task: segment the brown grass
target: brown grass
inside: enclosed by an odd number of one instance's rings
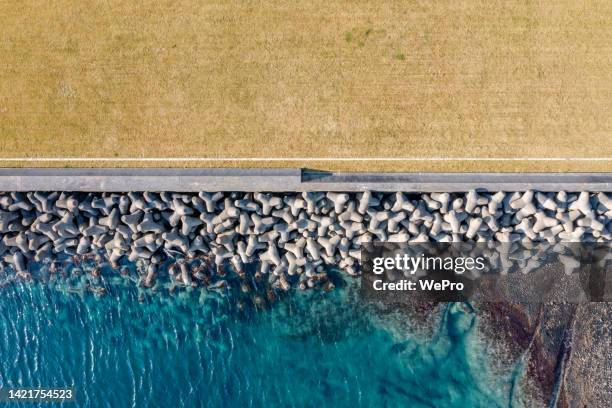
[[[612,3],[560,1],[551,6],[522,1],[441,2],[371,1],[254,1],[160,2],[135,6],[132,2],[71,2],[60,0],[29,5],[12,2],[0,2],[0,157],[94,156],[99,157],[211,157],[434,156],[521,157],[612,157]],[[592,162],[525,162],[279,163],[211,163],[207,166],[295,166],[349,170],[464,171],[470,170],[529,171],[612,171],[612,161]],[[60,166],[105,165],[110,163],[65,163]],[[206,163],[167,163],[151,164],[202,166]],[[4,166],[29,166],[34,164],[1,162]],[[117,162],[112,165],[141,165]]]

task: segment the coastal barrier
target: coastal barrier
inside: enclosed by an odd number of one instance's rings
[[[612,240],[612,197],[607,192],[492,192],[472,190],[466,193],[388,193],[367,191],[359,193],[317,192],[289,193],[202,192],[198,193],[143,192],[113,193],[57,192],[13,192],[0,194],[0,258],[5,279],[31,279],[36,265],[44,265],[47,270],[57,270],[60,259],[96,259],[99,264],[106,262],[111,270],[121,271],[122,263],[128,262],[140,265],[137,280],[142,287],[153,287],[163,269],[175,285],[187,287],[203,285],[214,288],[225,287],[224,277],[227,268],[242,276],[250,271],[259,279],[265,279],[272,288],[286,291],[293,287],[333,289],[333,284],[326,275],[329,268],[338,268],[350,275],[359,275],[362,244],[373,242],[487,242],[491,243],[558,242],[608,242]],[[96,278],[101,274],[100,268],[93,268],[90,273]],[[171,260],[168,268],[160,267]]]

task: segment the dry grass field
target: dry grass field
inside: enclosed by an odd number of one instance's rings
[[[40,162],[8,161],[2,159],[28,157],[283,157],[559,157],[612,158],[612,2],[602,1],[392,1],[218,1],[105,2],[56,0],[45,2],[0,2],[0,166],[290,166],[342,170],[429,171],[612,171],[612,160],[560,161],[387,161],[165,162],[80,161]]]

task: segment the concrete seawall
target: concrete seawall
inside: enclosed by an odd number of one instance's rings
[[[612,191],[612,173],[335,173],[298,169],[179,169],[156,168],[136,169],[110,168],[82,169],[55,168],[32,169],[0,169],[0,191],[77,191],[100,192],[155,191],[191,192],[208,191],[236,191],[243,192],[256,191],[279,192],[328,191],[356,192],[368,190],[392,192],[466,192],[472,189],[485,189],[491,191],[524,191],[530,189],[547,192],[566,191]]]

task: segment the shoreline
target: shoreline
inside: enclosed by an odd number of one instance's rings
[[[162,281],[178,291],[198,288],[208,293],[231,291],[237,293],[243,307],[265,308],[281,296],[294,290],[333,290],[336,284],[329,270],[335,268],[349,276],[360,277],[361,247],[370,242],[482,242],[506,245],[510,256],[519,249],[520,244],[542,242],[552,245],[570,241],[610,243],[612,239],[612,198],[607,192],[492,192],[471,190],[465,193],[306,192],[277,194],[232,192],[154,193],[13,192],[0,194],[0,276],[5,285],[17,281],[37,279],[40,273],[37,265],[43,265],[44,273],[87,284],[93,294],[104,295],[103,285],[97,285],[105,274],[131,280],[139,288],[153,291]],[[568,397],[566,389],[579,381],[571,369],[574,358],[569,350],[563,351],[569,340],[567,315],[556,307],[546,309],[552,315],[542,318],[527,307],[513,306],[508,309],[492,309],[490,321],[527,359],[529,377],[535,380],[544,398],[564,402]],[[519,259],[507,264],[508,259],[492,258],[499,266],[526,273],[539,268],[536,253],[527,259],[522,251]],[[584,350],[576,355],[587,371],[600,368]],[[94,266],[63,268],[57,257],[65,257],[79,265],[83,259]],[[566,272],[576,267],[573,258],[560,258]],[[417,305],[415,314],[428,313],[436,306]],[[573,332],[578,344],[587,334]],[[589,401],[588,389],[581,398]],[[507,318],[516,322],[508,327]]]

